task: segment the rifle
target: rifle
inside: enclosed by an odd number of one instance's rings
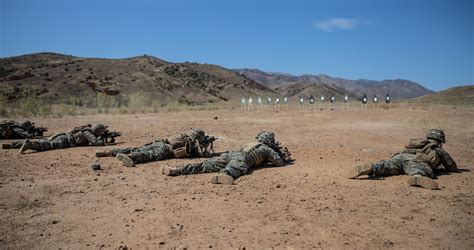
[[[213,142],[217,140],[218,138],[213,136],[205,135],[204,139],[199,142],[199,147],[200,145],[201,152],[203,152],[203,154],[209,154],[209,151],[213,151],[211,152],[215,153],[213,149]],[[208,149],[209,147],[209,150]]]
[[[12,120],[8,121],[4,121],[0,122],[0,130],[14,130],[14,133],[18,134],[19,138],[31,138],[42,137],[43,133],[47,131],[47,127],[35,127],[33,122],[32,121],[31,126],[21,126],[16,122]]]
[[[285,163],[289,164],[293,162],[295,160],[291,158],[291,154],[287,148],[285,147],[284,149],[281,145],[280,142],[276,142],[275,149],[276,147],[276,151],[281,158],[282,158]]]
[[[31,126],[33,127],[28,130],[28,133],[32,134],[34,137],[39,136],[43,136],[44,132],[48,131],[48,129],[44,127],[39,127]]]
[[[0,127],[3,128],[4,128],[15,125],[17,124],[12,120],[8,121],[4,121],[0,122]]]
[[[105,141],[106,144],[111,144],[115,143],[115,138],[121,136],[122,134],[121,132],[113,131],[106,130],[100,137],[101,138]]]

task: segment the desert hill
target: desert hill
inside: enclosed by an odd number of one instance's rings
[[[284,96],[294,97],[298,97],[302,96],[307,98],[312,95],[318,100],[323,95],[328,101],[330,96],[335,95],[336,101],[340,101],[346,94],[352,99],[358,99],[360,96],[351,93],[344,89],[337,86],[332,86],[324,84],[313,84],[304,82],[302,83],[298,83],[287,85],[282,85],[273,89]]]
[[[462,105],[474,105],[474,85],[470,85],[468,86],[463,86],[450,88],[446,90],[427,95],[419,97],[413,100],[414,102],[434,104],[439,104]]]
[[[432,93],[432,91],[427,89],[419,84],[411,81],[401,79],[377,81],[369,80],[351,80],[331,77],[323,74],[319,75],[309,75],[309,74],[298,76],[282,73],[276,73],[266,72],[256,69],[235,69],[235,71],[268,87],[279,91],[283,90],[283,93],[288,92],[294,95],[306,95],[309,93],[323,94],[327,96],[326,91],[332,92],[337,96],[346,93],[355,96],[360,97],[366,94],[370,96],[376,95],[380,97],[390,94],[393,98],[404,99],[413,98]]]
[[[446,92],[435,93],[414,82],[400,79],[379,81],[367,80],[351,80],[323,75],[309,75],[294,76],[289,74],[265,72],[257,69],[242,69],[230,70],[216,65],[192,63],[171,63],[152,56],[145,55],[136,57],[120,59],[85,58],[53,53],[39,53],[7,58],[0,58],[0,96],[11,102],[28,95],[32,95],[52,103],[68,101],[72,97],[94,97],[98,95],[109,96],[125,101],[132,95],[138,93],[155,102],[162,103],[176,101],[184,103],[199,103],[223,101],[251,96],[272,96],[279,95],[293,97],[314,95],[317,99],[320,95],[328,96],[334,94],[339,101],[346,93],[352,98],[359,98],[366,93],[370,97],[375,94],[380,97],[390,94],[393,98],[406,99],[424,96],[414,101],[429,102],[438,98],[447,99],[455,95],[465,96],[465,91],[470,92],[473,88],[465,87],[458,90],[454,89]]]
[[[12,101],[28,94],[53,102],[61,102],[72,96],[95,96],[99,94],[116,97],[122,99],[135,93],[139,92],[159,102],[177,101],[191,103],[213,102],[253,95],[275,95],[274,91],[233,71],[214,65],[191,63],[172,63],[147,55],[123,59],[83,58],[53,53],[38,53],[8,58],[0,58],[0,94]]]

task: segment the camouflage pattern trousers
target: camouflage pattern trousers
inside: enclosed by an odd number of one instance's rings
[[[32,145],[32,150],[40,151],[44,151],[56,149],[60,149],[72,147],[74,146],[70,141],[67,134],[62,134],[61,135],[53,137],[52,140],[41,139],[37,140],[31,141]],[[15,148],[19,149],[23,145],[23,141],[16,141],[11,144],[11,148]]]
[[[231,153],[226,153],[220,156],[207,159],[202,162],[198,163],[183,165],[177,167],[180,174],[184,175],[193,174],[206,173],[217,172],[224,173],[233,177],[233,178],[237,178],[242,175],[244,175],[250,170],[251,166],[245,162],[245,153],[241,152],[229,152]]]
[[[376,163],[372,164],[373,175],[378,176],[390,176],[395,175],[406,174],[410,176],[417,175],[426,176],[432,178],[434,177],[433,171],[428,164],[423,162],[419,162],[415,160],[416,156],[415,154],[402,153],[394,156],[389,160],[382,160]]]
[[[174,157],[173,151],[170,145],[160,141],[158,142],[154,142],[141,147],[137,147],[133,148],[132,147],[124,148],[116,148],[111,150],[113,156],[115,156],[119,153],[126,154],[136,163],[142,163],[162,160],[169,159]]]

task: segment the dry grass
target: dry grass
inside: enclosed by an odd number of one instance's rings
[[[138,92],[125,99],[117,97],[100,94],[96,96],[69,97],[67,102],[56,104],[49,104],[39,98],[32,96],[21,98],[9,103],[5,97],[0,98],[0,117],[57,117],[83,115],[103,114],[121,114],[176,112],[198,110],[217,110],[222,103],[191,104],[176,101],[167,103],[161,103],[150,99],[145,93]]]
[[[214,103],[189,103],[181,101],[176,101],[164,103],[153,100],[145,93],[141,92],[137,92],[125,98],[107,95],[100,93],[94,96],[83,96],[69,97],[67,102],[56,104],[50,104],[34,96],[26,96],[13,102],[8,102],[8,100],[0,95],[0,117],[58,117],[83,115],[108,114],[125,114],[148,113],[158,113],[192,111],[227,110],[232,111],[239,110],[245,112],[250,112],[247,107],[242,107],[239,100],[233,100]],[[397,109],[414,110],[421,109],[432,109],[434,105],[428,105],[417,103],[412,103],[401,100],[391,104],[390,109]],[[288,106],[281,104],[279,109],[281,112],[289,110],[304,110],[317,112],[319,104],[315,104],[312,109],[307,102],[302,109],[298,102],[291,100]],[[432,127],[443,127],[447,124],[436,124],[435,121],[421,120],[421,130],[426,131]],[[382,102],[376,105],[369,103],[367,109],[386,109],[389,107]],[[348,110],[356,110],[361,109],[361,104],[358,102],[350,102],[348,106]],[[324,109],[329,109],[342,110],[342,103],[337,103],[332,106],[327,102]],[[263,110],[275,110],[275,106],[264,104],[258,109]],[[253,105],[252,112],[258,112],[257,105]],[[447,105],[440,105],[448,110],[454,107]],[[466,106],[456,107],[463,109]]]

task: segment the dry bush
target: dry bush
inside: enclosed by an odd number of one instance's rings
[[[9,102],[5,94],[0,93],[0,116],[4,117],[15,116],[29,117],[30,116],[51,116],[56,117],[110,113],[115,114],[151,113],[168,112],[192,111],[211,110],[216,110],[224,108],[229,108],[228,104],[222,103],[200,103],[188,101],[182,101],[160,102],[151,97],[148,93],[141,92],[137,92],[125,98],[120,96],[113,96],[102,93],[91,94],[81,93],[80,95],[68,96],[64,102],[55,104],[50,104],[38,97],[38,93],[34,92],[23,94],[15,102]]]
[[[0,95],[0,116],[3,117],[7,117],[9,116],[9,112],[7,99],[4,95]]]
[[[32,95],[29,95],[24,97],[17,100],[16,102],[12,103],[11,108],[14,114],[26,117],[35,116],[47,116],[51,114],[52,113],[52,109],[51,105],[46,103],[45,101],[41,100],[37,97]]]
[[[110,96],[103,93],[97,93],[96,100],[97,109],[98,108],[104,109],[115,108],[119,107],[119,102],[115,96]]]
[[[138,93],[131,94],[128,99],[128,103],[127,107],[130,111],[135,112],[145,113],[148,106],[149,107],[151,103],[151,102],[149,97],[145,94],[141,92],[136,92]]]

